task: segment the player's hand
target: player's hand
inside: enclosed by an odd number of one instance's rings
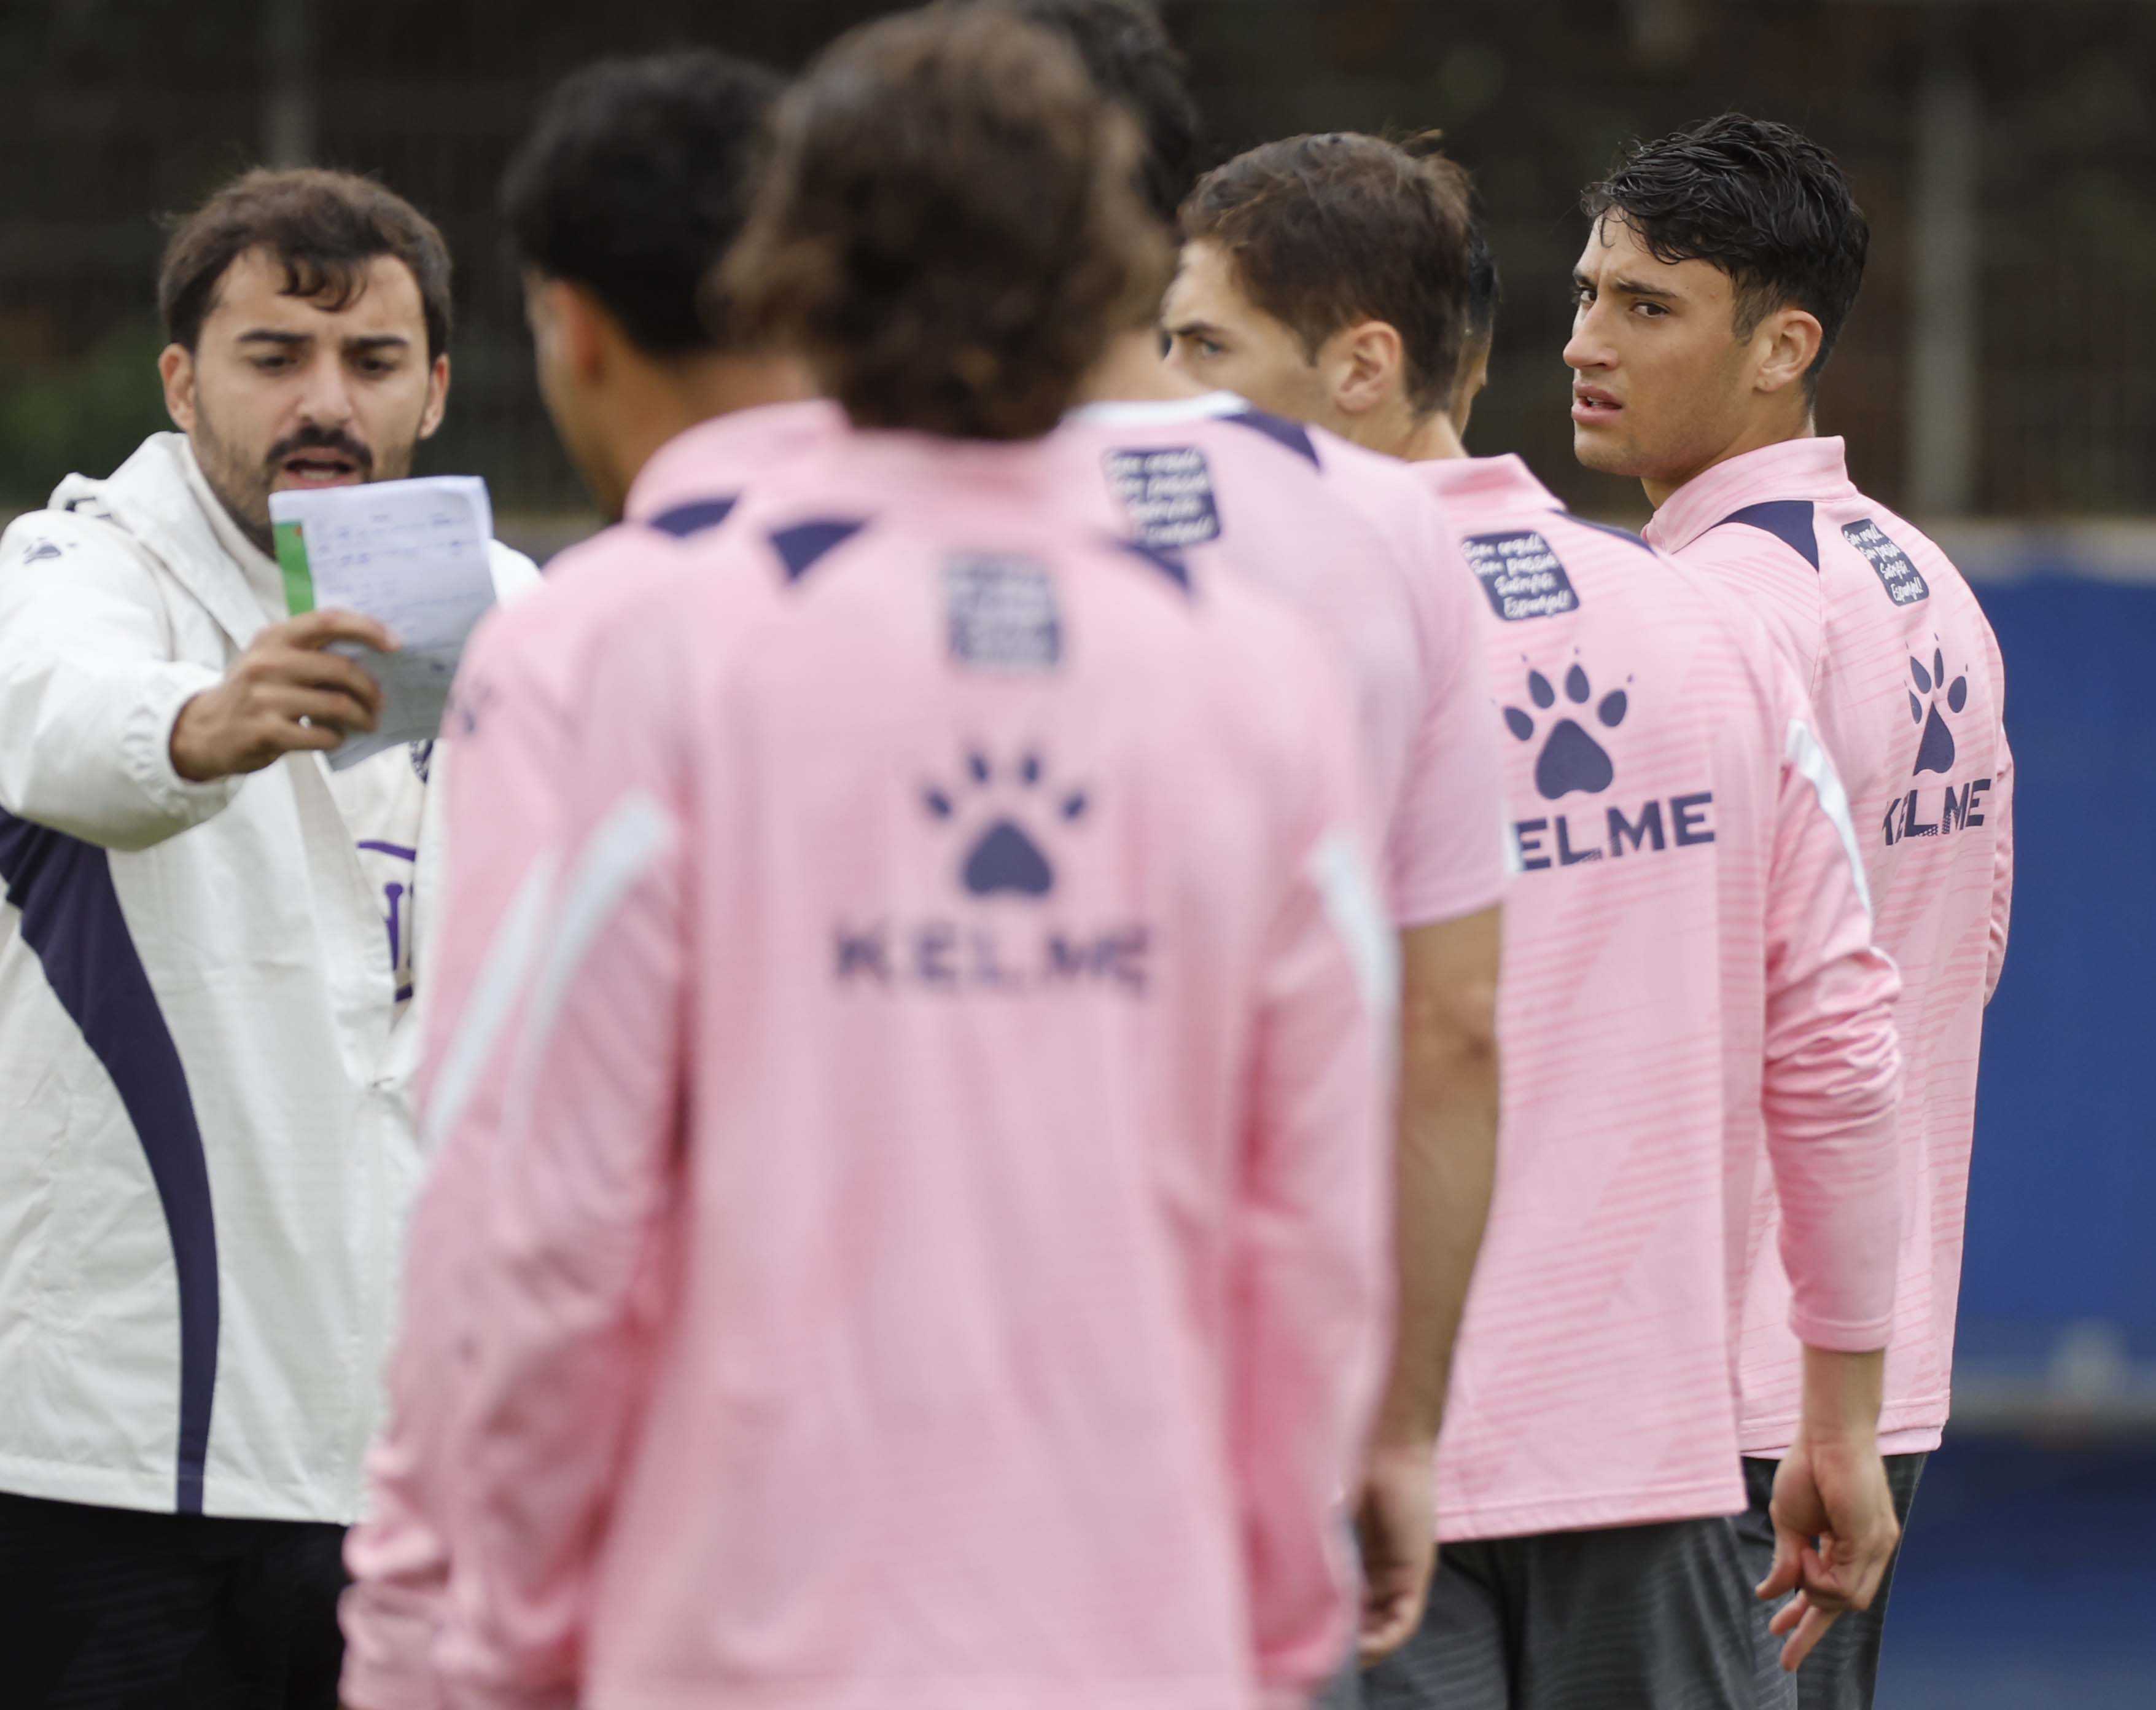
[[[1428,1443],[1374,1448],[1365,1472],[1356,1517],[1364,1589],[1358,1640],[1358,1662],[1366,1668],[1390,1654],[1411,1637],[1421,1620],[1436,1559],[1435,1446]]]
[[[1808,1441],[1801,1434],[1779,1470],[1770,1509],[1777,1542],[1773,1569],[1756,1592],[1764,1600],[1796,1593],[1770,1622],[1770,1632],[1786,1640],[1781,1657],[1783,1669],[1794,1672],[1840,1614],[1871,1606],[1901,1536],[1881,1458],[1868,1433],[1861,1437]]]
[[[353,733],[375,731],[382,709],[382,693],[373,677],[353,660],[324,650],[332,642],[356,643],[385,653],[398,645],[379,622],[349,611],[316,611],[265,628],[230,667],[223,683],[188,700],[175,721],[170,741],[171,762],[181,778],[199,783],[260,770],[288,752],[332,750]]]

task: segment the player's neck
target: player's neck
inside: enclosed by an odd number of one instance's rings
[[[1112,338],[1106,352],[1081,384],[1078,400],[1080,403],[1166,401],[1203,395],[1207,389],[1168,367],[1160,356],[1158,332],[1148,326],[1120,334]]]
[[[1410,425],[1394,454],[1405,461],[1414,462],[1465,459],[1470,455],[1448,411],[1440,409]]]
[[[1641,485],[1651,506],[1659,511],[1670,496],[1710,470],[1736,458],[1776,444],[1817,437],[1816,419],[1809,407],[1794,419],[1785,413],[1764,413],[1750,422],[1718,452],[1688,470],[1664,478],[1644,477]]]
[[[1397,396],[1373,408],[1353,413],[1337,410],[1322,424],[1361,447],[1403,461],[1418,462],[1462,458],[1469,455],[1448,411],[1438,410],[1424,415],[1416,413],[1404,398]]]
[[[783,357],[719,356],[650,367],[642,383],[624,395],[614,439],[623,466],[624,490],[660,447],[701,422],[765,405],[800,400],[815,395],[811,378],[797,362]]]

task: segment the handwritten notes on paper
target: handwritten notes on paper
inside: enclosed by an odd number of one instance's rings
[[[347,487],[276,492],[270,497],[274,536],[292,614],[331,608],[356,611],[380,621],[402,644],[393,655],[338,645],[375,676],[385,693],[379,730],[350,738],[328,756],[331,768],[341,770],[394,745],[431,740],[439,734],[449,692],[468,636],[495,598],[489,559],[493,518],[485,481],[475,476],[415,478]]]

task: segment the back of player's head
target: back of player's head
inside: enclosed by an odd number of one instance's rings
[[[169,341],[193,352],[227,271],[241,255],[259,249],[272,256],[285,270],[285,294],[316,301],[332,311],[345,309],[365,288],[367,264],[388,256],[408,268],[418,287],[430,359],[446,349],[452,322],[450,255],[439,230],[408,202],[368,177],[327,170],[256,168],[227,183],[192,213],[177,222],[163,252],[158,278],[158,306]]]
[[[1471,345],[1488,343],[1494,337],[1496,315],[1502,299],[1502,279],[1482,223],[1478,219],[1471,223],[1466,329],[1466,341]]]
[[[1124,106],[1138,123],[1145,146],[1139,180],[1148,203],[1163,225],[1173,227],[1178,208],[1198,177],[1201,128],[1198,110],[1187,83],[1185,60],[1152,6],[1142,0],[998,0],[1022,17],[1061,36],[1076,50],[1101,92]]]
[[[1371,319],[1391,325],[1401,340],[1407,400],[1421,414],[1446,407],[1454,389],[1469,326],[1473,229],[1466,175],[1455,162],[1366,135],[1336,133],[1287,138],[1248,151],[1205,176],[1184,206],[1181,229],[1187,241],[1209,241],[1224,252],[1250,301],[1297,334],[1312,361],[1326,341],[1345,327]]]
[[[1869,225],[1830,152],[1789,126],[1726,113],[1649,142],[1630,146],[1609,178],[1588,188],[1581,205],[1590,218],[1620,218],[1663,262],[1703,259],[1729,275],[1736,291],[1736,336],[1748,338],[1765,316],[1787,306],[1800,307],[1820,321],[1822,340],[1804,383],[1812,393],[1858,294],[1868,249]]]
[[[870,23],[840,39],[779,102],[773,160],[747,229],[721,271],[721,282],[761,329],[798,350],[856,424],[993,440],[1034,438],[1053,428],[1111,336],[1161,290],[1169,259],[1167,244],[1141,204],[1134,178],[1140,146],[1133,121],[1099,93],[1065,44],[996,6],[914,12]]]
[[[699,297],[706,275],[737,237],[747,213],[769,109],[783,85],[776,73],[711,51],[603,60],[574,73],[553,91],[506,172],[501,195],[505,220],[521,262],[543,275],[584,285],[638,347],[656,356],[721,349],[737,341],[724,303]]]

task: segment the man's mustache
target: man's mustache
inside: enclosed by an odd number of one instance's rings
[[[305,429],[272,446],[266,462],[274,471],[291,457],[311,450],[336,453],[352,460],[362,476],[371,474],[373,460],[372,451],[365,445],[341,431],[311,429]]]

